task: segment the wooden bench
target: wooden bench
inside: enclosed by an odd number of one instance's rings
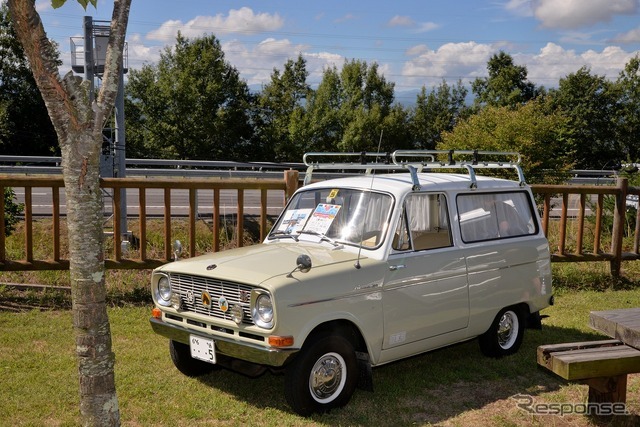
[[[626,345],[618,340],[605,340],[599,341],[568,343],[539,346],[537,352],[537,363],[568,381],[579,381],[585,383],[589,386],[589,403],[626,403],[627,374],[640,372],[640,350]]]

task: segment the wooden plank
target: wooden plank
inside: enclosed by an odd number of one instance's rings
[[[627,375],[620,375],[620,376],[600,378],[592,378],[585,381],[589,386],[588,403],[626,403]]]
[[[545,345],[539,346],[537,350],[537,363],[553,371],[552,362],[552,355],[558,352],[564,352],[574,350],[613,346],[619,346],[624,344],[618,340],[600,340],[596,341],[564,343]]]
[[[637,349],[640,349],[640,308],[632,308],[628,309],[621,309],[602,311],[593,311],[590,313],[589,324],[590,327]]]
[[[603,340],[582,342],[564,343],[547,345],[539,346],[538,349],[539,354],[542,350],[545,353],[553,353],[558,351],[577,350],[577,349],[592,348],[607,346],[611,346],[622,345],[621,341],[613,339],[609,340]]]
[[[592,378],[618,376],[624,374],[640,372],[640,350],[624,345],[612,346],[555,352],[550,354],[550,362],[545,363],[545,366],[558,375],[567,380],[580,380]]]

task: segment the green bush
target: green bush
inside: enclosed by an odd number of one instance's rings
[[[15,194],[12,188],[4,188],[4,219],[5,235],[8,236],[15,230],[15,225],[20,219],[23,214],[24,204],[15,202]]]

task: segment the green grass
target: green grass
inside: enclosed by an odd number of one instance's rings
[[[374,393],[357,390],[348,406],[343,409],[305,419],[294,414],[286,404],[283,393],[283,376],[268,373],[254,380],[225,370],[196,379],[185,377],[174,368],[169,357],[167,340],[154,334],[148,323],[150,312],[149,271],[111,270],[106,276],[113,347],[116,354],[116,383],[123,425],[210,426],[263,425],[268,426],[335,425],[354,426],[441,425],[464,426],[470,425],[537,426],[640,425],[640,375],[631,375],[628,386],[628,409],[636,416],[610,421],[596,421],[580,416],[534,417],[517,408],[511,396],[522,393],[532,395],[539,403],[564,402],[582,403],[586,400],[587,386],[567,383],[536,366],[536,350],[538,345],[603,338],[587,327],[589,311],[640,306],[640,261],[623,262],[623,277],[611,278],[607,262],[553,264],[555,306],[545,309],[544,330],[527,330],[522,348],[516,355],[498,360],[483,357],[475,340],[380,367],[374,370]],[[0,426],[70,426],[79,424],[78,383],[69,293],[61,290],[19,291],[0,286]],[[69,286],[69,272],[0,273],[0,283],[35,283],[59,286]],[[18,258],[23,241],[12,236],[7,252]],[[34,241],[48,241],[46,222],[43,228],[34,227]],[[152,242],[162,243],[160,228],[150,234]],[[36,248],[36,258],[49,250],[44,243]],[[184,230],[177,228],[174,235],[183,239]],[[197,244],[206,250],[209,244],[205,239]]]
[[[604,338],[587,327],[589,311],[640,306],[640,290],[564,290],[558,293],[556,305],[545,310],[544,330],[527,330],[522,348],[516,355],[497,360],[483,357],[475,340],[387,365],[374,369],[374,393],[357,390],[350,404],[343,409],[305,419],[292,413],[283,397],[283,376],[268,373],[254,380],[225,370],[196,379],[185,377],[174,368],[169,357],[167,340],[152,333],[148,322],[151,306],[116,306],[109,309],[114,351],[116,355],[116,382],[123,426],[161,425],[183,426],[200,425],[271,425],[275,426],[302,425],[419,425],[436,424],[459,425],[545,425],[549,422],[561,425],[593,425],[588,418],[532,417],[517,408],[511,396],[520,393],[530,394],[539,402],[582,402],[586,397],[586,386],[567,383],[536,367],[536,347],[543,344]],[[75,425],[79,423],[76,361],[70,310],[30,310],[16,312],[0,311],[0,370],[3,380],[0,389],[0,420],[10,420],[13,426]],[[633,376],[629,384],[628,405],[633,414],[640,415],[640,379]],[[5,289],[0,295],[0,302],[7,293]]]

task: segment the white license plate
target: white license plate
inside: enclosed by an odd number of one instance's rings
[[[200,336],[190,335],[190,346],[191,354],[192,358],[198,359],[209,363],[216,364],[216,358],[214,341]]]

